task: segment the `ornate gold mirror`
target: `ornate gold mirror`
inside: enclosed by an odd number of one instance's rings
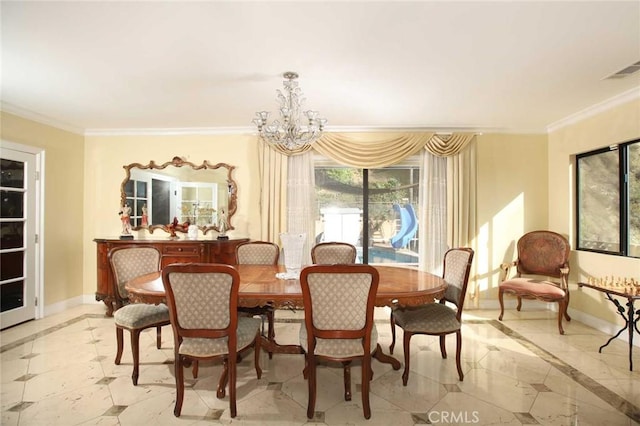
[[[134,163],[123,166],[126,174],[121,186],[121,206],[128,205],[131,209],[130,219],[133,230],[148,229],[151,234],[156,229],[161,229],[166,232],[171,232],[170,225],[176,221],[180,225],[173,230],[186,232],[187,225],[196,225],[205,235],[209,230],[222,231],[234,229],[231,220],[237,209],[237,187],[231,173],[235,167],[222,163],[213,165],[205,161],[199,165],[186,161],[179,157],[174,157],[172,161],[157,165],[153,160],[146,164]]]

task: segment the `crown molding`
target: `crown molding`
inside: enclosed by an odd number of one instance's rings
[[[214,135],[247,134],[253,133],[257,134],[255,128],[249,127],[225,127],[209,128],[204,127],[200,128],[134,128],[112,129],[88,129],[83,132],[85,136],[157,136],[196,135]]]
[[[638,86],[606,100],[591,106],[553,123],[547,126],[547,133],[551,133],[569,125],[576,123],[585,119],[603,112],[625,103],[632,101],[636,99],[640,99],[640,86]]]
[[[82,128],[52,118],[5,102],[0,102],[0,110],[7,113],[42,124],[57,128],[58,129],[80,135],[84,135],[85,130]]]

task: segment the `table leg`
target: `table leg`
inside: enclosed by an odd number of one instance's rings
[[[633,299],[630,298],[628,304],[628,312],[629,322],[628,326],[629,338],[629,359],[630,371],[633,371],[633,360],[632,356],[633,346],[633,341],[634,327],[637,332],[637,323],[640,316],[640,310],[638,313],[639,316],[634,320],[634,304]]]
[[[378,343],[374,352],[372,356],[380,362],[383,363],[391,364],[394,370],[400,370],[401,364],[398,360],[393,357],[389,355],[384,354],[379,343]]]
[[[303,352],[301,346],[297,345],[281,345],[269,339],[261,334],[261,348],[268,352],[272,353],[291,354],[302,354]]]
[[[633,371],[633,360],[632,356],[633,348],[633,338],[634,330],[639,333],[637,322],[640,318],[640,310],[635,313],[634,302],[632,298],[628,298],[627,309],[625,314],[625,309],[619,302],[619,301],[611,297],[607,292],[606,297],[616,306],[617,310],[616,312],[625,320],[625,325],[612,337],[603,345],[599,349],[599,353],[601,353],[603,348],[607,346],[610,342],[619,336],[625,329],[628,331],[629,349],[629,367],[630,371]]]

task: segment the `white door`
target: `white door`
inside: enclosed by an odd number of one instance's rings
[[[36,266],[36,202],[37,198],[36,177],[36,154],[0,147],[0,328],[5,328],[32,319],[36,318],[36,287],[37,283]]]

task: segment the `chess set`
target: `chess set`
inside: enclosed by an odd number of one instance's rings
[[[602,288],[609,289],[634,296],[640,295],[640,281],[639,279],[623,277],[615,277],[612,275],[602,278],[588,277],[588,284]]]

